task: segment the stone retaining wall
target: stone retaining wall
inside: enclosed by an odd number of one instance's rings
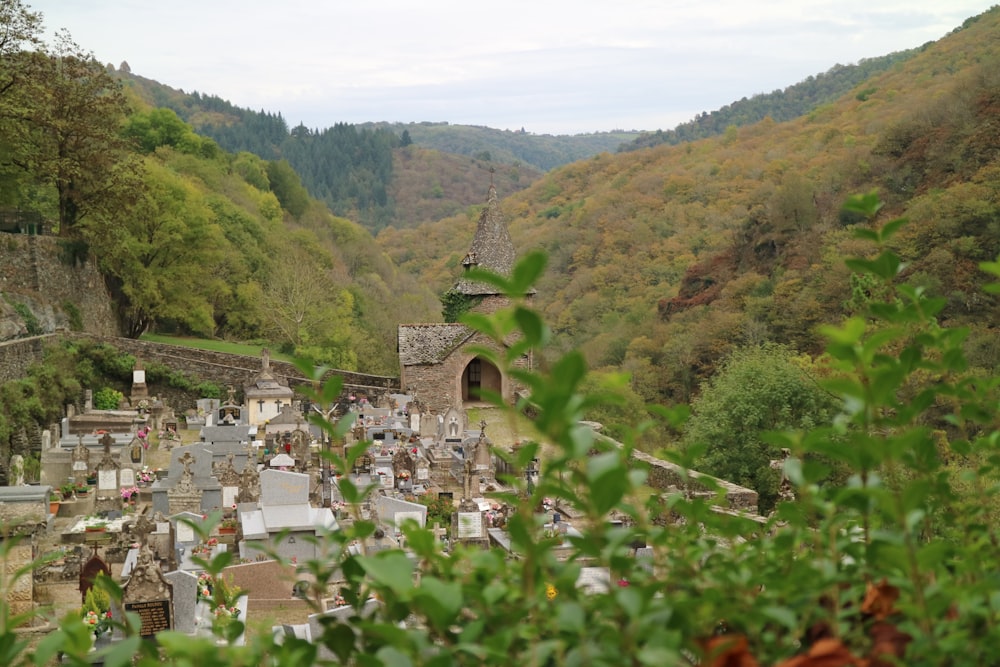
[[[42,360],[46,342],[57,340],[52,334],[32,337],[0,342],[0,383],[15,380],[25,377],[29,366]]]
[[[239,392],[261,369],[261,357],[196,349],[169,344],[116,337],[86,336],[92,339],[109,344],[123,352],[147,361],[155,361],[193,377],[212,381],[225,386],[231,385]],[[374,392],[399,392],[399,378],[380,376],[333,369],[327,376],[338,375],[343,378],[345,388]],[[270,363],[271,372],[276,378],[285,380],[292,387],[307,381],[303,374],[293,364],[272,359]],[[79,336],[85,334],[69,334]]]
[[[658,490],[667,491],[673,489],[689,489],[697,492],[710,490],[710,486],[699,484],[699,480],[711,481],[712,486],[717,486],[723,490],[727,507],[731,509],[756,514],[758,510],[758,495],[756,491],[698,472],[684,469],[670,462],[662,460],[640,451],[634,451],[632,456],[634,460],[643,462],[649,466],[648,485]]]

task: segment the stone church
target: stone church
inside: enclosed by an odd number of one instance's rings
[[[500,345],[463,324],[455,323],[400,324],[398,331],[398,349],[400,364],[400,384],[404,391],[416,394],[425,409],[441,415],[450,408],[478,402],[481,389],[498,393],[509,403],[520,388],[499,368],[488,360],[467,350],[472,345],[494,350],[501,357],[504,352]],[[491,182],[486,209],[482,211],[471,247],[462,264],[466,272],[474,268],[484,269],[503,276],[510,276],[516,257],[514,246],[501,211],[495,188]],[[486,314],[494,312],[509,305],[509,299],[493,286],[470,280],[462,275],[452,289],[475,303],[469,310]],[[524,355],[514,363],[519,367],[530,368],[532,363],[531,355]]]

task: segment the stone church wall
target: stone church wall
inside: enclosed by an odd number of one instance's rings
[[[400,383],[406,392],[415,391],[422,404],[430,411],[442,414],[462,399],[462,375],[466,367],[475,355],[457,349],[440,364],[424,364],[407,366],[403,369]],[[479,333],[467,342],[465,346],[477,346],[492,349],[502,356],[502,352],[495,342]],[[514,393],[523,388],[517,386],[513,386],[509,378],[504,376],[504,397],[508,402],[513,400]],[[522,359],[516,366],[524,367],[528,365],[528,359]]]

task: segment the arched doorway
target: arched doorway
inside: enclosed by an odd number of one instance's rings
[[[480,401],[484,391],[502,394],[502,376],[498,368],[487,360],[476,357],[467,364],[462,376],[462,395],[463,401]]]

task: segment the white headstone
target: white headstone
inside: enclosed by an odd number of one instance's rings
[[[478,539],[483,537],[482,532],[482,514],[479,512],[460,512],[458,515],[458,533],[457,537],[460,539]]]
[[[227,486],[222,488],[222,503],[224,507],[231,507],[236,504],[239,490],[239,487],[231,487]]]
[[[130,468],[123,468],[120,472],[120,486],[124,488],[132,487],[136,485],[136,482],[134,470]]]
[[[108,491],[112,490],[117,491],[119,487],[118,480],[117,470],[113,469],[99,469],[98,484],[98,489]]]
[[[145,384],[145,370],[133,370],[133,384]]]
[[[179,520],[176,525],[175,536],[176,543],[191,543],[195,542],[194,530],[192,526]]]
[[[424,526],[424,513],[414,511],[416,512],[397,512],[394,516],[394,522],[395,526],[400,527],[407,520],[414,520],[422,529]]]

